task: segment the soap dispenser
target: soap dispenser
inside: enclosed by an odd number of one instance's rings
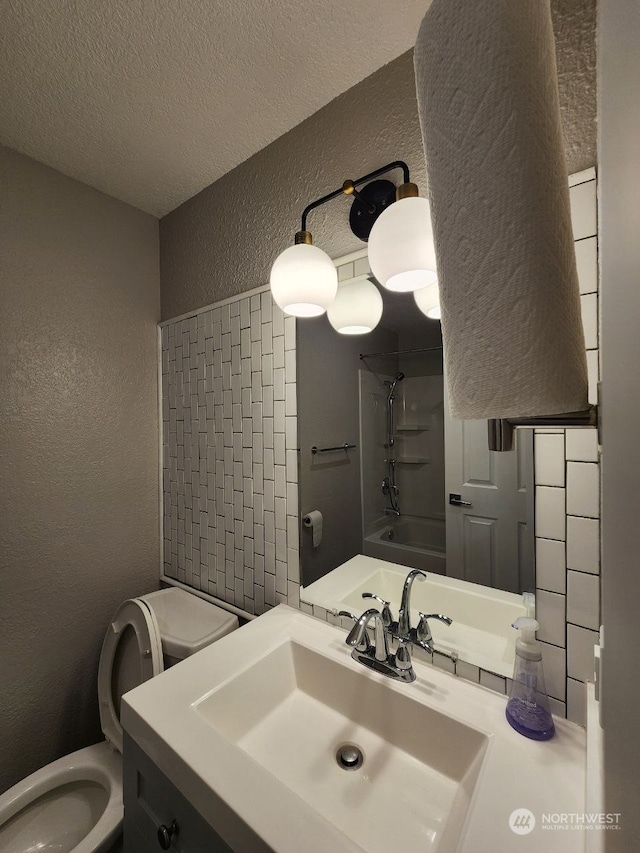
[[[556,732],[545,688],[541,648],[534,635],[540,626],[535,619],[527,617],[519,617],[512,627],[519,629],[520,635],[516,641],[515,658],[513,680],[506,708],[506,717],[510,725],[521,734],[532,739],[544,741],[551,739]]]

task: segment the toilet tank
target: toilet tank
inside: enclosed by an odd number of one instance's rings
[[[168,668],[212,643],[239,627],[237,616],[183,590],[172,587],[139,597],[153,610],[160,631],[165,668]]]

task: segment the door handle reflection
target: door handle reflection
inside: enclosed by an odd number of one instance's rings
[[[461,499],[461,495],[450,493],[449,496],[449,504],[455,506],[472,506],[472,502]]]

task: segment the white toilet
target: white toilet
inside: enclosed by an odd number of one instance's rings
[[[106,853],[122,831],[123,812],[122,791],[122,753],[123,732],[119,721],[120,701],[123,694],[238,627],[237,617],[182,590],[170,588],[126,601],[120,606],[107,630],[101,652],[98,676],[98,693],[101,724],[106,741],[80,750],[51,763],[32,774],[0,797],[0,853]]]

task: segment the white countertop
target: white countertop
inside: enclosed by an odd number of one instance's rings
[[[586,732],[565,720],[556,720],[556,737],[544,744],[526,739],[510,728],[504,717],[506,698],[435,668],[415,662],[417,680],[412,684],[399,684],[366,669],[350,658],[344,631],[282,605],[125,695],[121,723],[132,737],[206,819],[216,807],[215,829],[237,853],[272,851],[279,853],[355,853],[362,850],[290,789],[205,722],[194,706],[256,661],[256,650],[265,655],[289,637],[300,641],[343,665],[364,671],[370,679],[383,680],[391,691],[408,691],[419,702],[480,731],[490,738],[457,853],[584,853],[585,832],[544,830],[541,825],[543,813],[581,813],[585,811]],[[507,824],[512,811],[527,808],[535,815],[539,825],[528,835],[516,836]]]

